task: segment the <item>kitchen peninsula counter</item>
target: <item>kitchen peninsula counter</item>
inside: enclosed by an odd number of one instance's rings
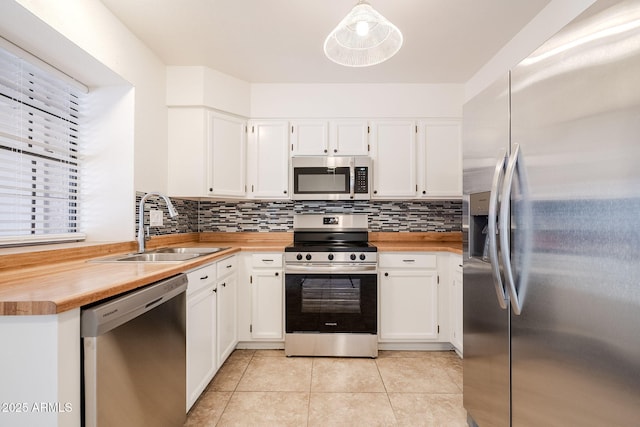
[[[244,232],[240,233],[189,233],[154,237],[147,244],[148,249],[169,246],[208,247],[226,247],[230,249],[180,262],[163,263],[139,262],[93,262],[95,259],[134,252],[136,248],[136,242],[97,244],[84,243],[56,245],[54,250],[49,247],[7,248],[0,250],[0,315],[48,315],[60,313],[138,288],[174,275],[215,261],[242,251],[258,252],[263,251],[281,251],[292,242],[292,233],[285,232],[267,233]],[[461,233],[401,233],[371,232],[369,238],[379,251],[424,251],[462,253]]]

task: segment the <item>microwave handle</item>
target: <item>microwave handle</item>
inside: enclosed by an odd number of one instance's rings
[[[353,199],[355,198],[355,160],[352,156],[349,161],[350,183],[349,182],[350,194],[350,198]]]

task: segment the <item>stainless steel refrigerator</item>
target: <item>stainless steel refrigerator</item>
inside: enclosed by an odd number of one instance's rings
[[[465,105],[463,114],[464,178],[464,402],[470,426],[640,426],[640,1],[600,1],[592,6],[503,77]]]

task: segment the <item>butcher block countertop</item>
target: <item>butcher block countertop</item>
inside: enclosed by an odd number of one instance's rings
[[[191,233],[154,237],[147,244],[147,249],[170,246],[185,247],[229,247],[223,251],[181,262],[167,263],[112,262],[108,263],[92,262],[97,258],[135,252],[137,247],[135,242],[92,244],[88,243],[55,245],[53,250],[50,246],[33,246],[25,248],[0,248],[0,315],[46,315],[57,314],[126,292],[215,261],[242,251],[281,251],[292,242],[293,233],[244,233]],[[382,233],[370,232],[369,236],[370,242],[378,247],[378,251],[425,251],[462,253],[461,233]]]

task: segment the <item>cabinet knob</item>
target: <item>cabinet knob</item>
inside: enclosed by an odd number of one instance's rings
[[[275,275],[276,277],[279,276],[279,272],[275,272]]]
[[[375,191],[372,193],[377,194],[377,190],[373,190]]]
[[[338,149],[334,149],[334,153],[337,153],[338,151]]]
[[[388,277],[390,275],[388,274],[390,273],[386,272],[384,273],[385,277]]]
[[[209,192],[213,192],[213,188],[211,186],[209,189]]]
[[[287,194],[287,190],[284,190],[284,194]]]
[[[217,289],[213,289],[212,292],[213,293],[217,293]]]
[[[423,189],[422,194],[426,194],[426,190],[424,190]]]
[[[324,149],[324,153],[327,153],[329,151],[326,149]]]
[[[226,287],[226,283],[224,281],[221,285],[221,286]]]

